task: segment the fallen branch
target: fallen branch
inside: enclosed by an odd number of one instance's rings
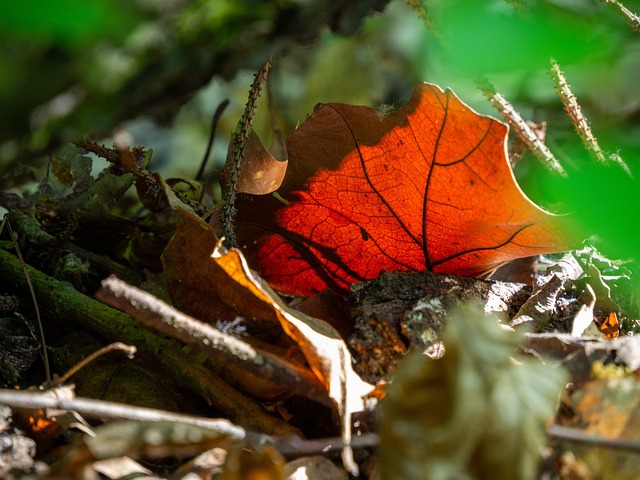
[[[244,440],[247,434],[244,429],[225,419],[214,419],[176,413],[155,409],[107,401],[85,398],[63,399],[52,396],[46,392],[24,391],[19,391],[7,389],[0,389],[0,403],[14,408],[33,409],[55,409],[76,412],[86,417],[105,420],[127,420],[151,422],[157,422],[162,421],[188,424],[210,429],[227,436],[234,440]]]
[[[123,341],[134,345],[145,355],[167,372],[177,384],[199,394],[224,415],[244,427],[257,431],[278,436],[299,435],[298,431],[284,421],[268,415],[259,405],[224,382],[215,374],[185,354],[179,344],[172,340],[163,338],[141,326],[127,315],[109,307],[77,291],[68,283],[59,281],[27,265],[28,271],[39,303],[43,310],[77,324],[111,341]],[[18,258],[6,251],[0,249],[0,276],[3,284],[26,293],[28,288]]]
[[[309,370],[287,362],[267,352],[260,351],[239,339],[226,334],[175,309],[155,297],[112,276],[102,282],[102,290],[96,293],[96,297],[105,303],[127,313],[144,325],[206,352],[222,353],[229,360],[257,375],[268,379],[298,394],[330,406],[332,405],[324,387],[315,374]]]

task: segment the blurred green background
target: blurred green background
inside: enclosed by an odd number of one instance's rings
[[[242,112],[253,73],[271,56],[274,66],[269,82],[272,112],[264,98],[260,101],[255,127],[269,148],[274,124],[286,135],[321,102],[340,102],[376,106],[401,104],[409,98],[414,84],[423,80],[452,88],[460,98],[478,111],[498,116],[470,79],[474,74],[484,74],[526,119],[547,123],[547,143],[571,174],[568,181],[552,178],[531,157],[519,163],[515,172],[525,192],[537,202],[549,208],[573,212],[585,234],[600,234],[616,256],[640,258],[640,207],[637,175],[640,147],[640,35],[602,1],[594,0],[438,0],[424,1],[430,27],[402,0],[266,0],[33,0],[29,2],[3,2],[0,7],[0,179],[4,190],[27,191],[42,177],[49,153],[84,134],[110,145],[115,137],[155,150],[151,167],[166,176],[194,178],[204,153],[214,110],[226,98],[231,102],[219,123],[212,157],[219,168],[224,160],[230,135]],[[605,152],[619,153],[636,175],[632,180],[610,169],[594,172],[556,93],[548,72],[550,55],[558,60]],[[629,9],[640,13],[640,0],[624,2]]]

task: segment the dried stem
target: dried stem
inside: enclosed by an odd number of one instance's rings
[[[579,137],[592,158],[602,164],[617,164],[629,174],[631,174],[627,166],[618,155],[605,155],[599,145],[590,128],[589,123],[583,114],[580,106],[557,62],[551,58],[551,64],[550,73],[559,95]]]
[[[96,295],[100,300],[127,313],[146,326],[207,352],[223,353],[227,359],[261,377],[266,378],[298,394],[330,406],[331,404],[325,389],[319,380],[310,370],[294,365],[266,352],[262,352],[241,340],[223,333],[210,325],[201,322],[178,311],[155,297],[112,276],[102,282],[102,289]]]
[[[123,351],[129,358],[133,358],[137,348],[120,342],[115,342],[99,349],[80,361],[60,377],[52,381],[50,385],[46,385],[50,388],[58,386],[68,381],[72,376],[94,360],[107,353],[118,350]]]
[[[34,307],[34,308],[42,352],[42,356],[45,370],[45,377],[47,382],[51,382],[51,376],[50,367],[42,321],[34,288],[25,262],[20,250],[16,237],[6,214],[5,215],[0,226],[0,234],[5,226],[6,227],[20,263],[23,273]]]
[[[219,120],[222,114],[230,102],[226,99],[220,103],[216,109],[212,118],[209,140],[206,148],[205,153],[198,172],[195,178],[196,181],[201,181],[204,177],[205,172],[207,164],[209,160]]]
[[[0,389],[0,404],[7,405],[14,408],[37,409],[41,408],[74,411],[84,416],[93,418],[117,420],[152,421],[166,421],[183,423],[212,429],[233,439],[241,440],[245,438],[246,432],[241,428],[224,419],[213,419],[182,414],[136,406],[86,398],[64,399],[55,397],[46,392],[20,391],[5,389]]]
[[[640,453],[640,443],[633,441],[622,439],[606,438],[594,436],[580,429],[556,425],[552,425],[547,430],[548,435],[555,438],[567,441],[600,447],[609,448],[617,450],[624,450],[637,453]]]
[[[563,176],[567,175],[564,169],[545,144],[540,139],[526,122],[515,109],[501,94],[496,92],[493,86],[485,77],[477,77],[475,80],[476,85],[491,102],[494,107],[501,112],[506,121],[511,127],[517,135],[548,170]]]
[[[607,5],[626,20],[631,26],[634,31],[640,32],[640,17],[629,10],[623,4],[617,0],[602,0],[603,3]]]
[[[237,191],[237,186],[240,176],[241,167],[252,121],[255,113],[256,104],[261,92],[263,84],[266,80],[272,63],[268,59],[255,76],[249,92],[249,98],[245,106],[245,110],[232,136],[231,142],[233,150],[233,155],[230,162],[225,166],[226,178],[221,219],[221,236],[226,238],[225,243],[227,247],[237,247],[237,241],[235,236],[234,223],[236,212],[234,205]]]

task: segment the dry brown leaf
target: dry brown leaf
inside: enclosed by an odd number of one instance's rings
[[[360,378],[352,368],[351,356],[344,341],[333,327],[323,321],[288,308],[273,290],[255,274],[250,269],[245,258],[238,249],[227,250],[220,241],[212,253],[212,259],[220,267],[237,283],[248,290],[257,298],[270,304],[276,313],[285,332],[296,341],[312,369],[325,385],[332,400],[335,404],[341,417],[343,439],[346,445],[343,451],[343,460],[346,468],[353,473],[357,473],[357,466],[353,460],[350,446],[351,436],[351,414],[365,409],[363,397],[372,391],[374,387]]]
[[[245,319],[244,327],[263,329],[278,324],[278,320],[269,304],[257,298],[241,285],[226,281],[226,275],[215,262],[207,261],[218,239],[211,227],[195,214],[179,209],[179,217],[174,235],[169,242],[162,256],[163,272],[173,305],[180,310],[202,321],[214,324],[218,321],[234,321],[239,315]]]

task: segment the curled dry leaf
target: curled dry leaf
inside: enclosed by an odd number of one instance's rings
[[[350,446],[351,436],[351,419],[352,413],[364,410],[365,406],[363,398],[373,390],[374,386],[364,381],[353,371],[351,356],[345,343],[336,330],[324,321],[311,317],[287,307],[274,291],[269,288],[260,278],[254,275],[241,252],[237,249],[226,250],[220,241],[212,254],[213,261],[225,271],[233,281],[247,289],[257,298],[269,303],[277,315],[282,327],[297,343],[312,369],[325,385],[329,395],[336,406],[342,422],[342,435],[345,445],[343,452],[343,460],[346,468],[353,473],[357,473],[357,466],[353,460]]]
[[[255,297],[245,288],[235,283],[226,281],[227,275],[215,262],[208,261],[211,253],[218,240],[212,228],[195,214],[180,209],[175,232],[164,251],[162,256],[163,272],[173,304],[177,308],[203,321],[214,324],[219,321],[233,321],[241,315],[249,328],[262,329],[278,325],[278,321],[271,307],[262,300]]]
[[[250,269],[242,253],[237,249],[226,250],[219,241],[214,249],[216,237],[211,228],[201,219],[195,215],[181,210],[176,232],[163,255],[163,267],[169,290],[173,300],[177,307],[203,320],[215,321],[215,314],[220,319],[234,320],[239,315],[252,322],[275,325],[279,325],[299,346],[311,368],[325,386],[341,417],[343,437],[346,445],[350,444],[351,432],[351,414],[364,409],[364,396],[373,390],[373,386],[363,381],[352,369],[352,358],[345,343],[336,330],[324,321],[291,309],[257,276]],[[347,446],[344,451],[345,465],[353,472],[358,471]]]
[[[245,154],[241,163],[240,174],[237,187],[237,192],[260,195],[272,193],[278,189],[282,183],[286,173],[288,162],[287,160],[280,161],[271,155],[266,149],[254,130],[249,131],[247,143],[245,149]],[[233,153],[230,145],[228,154],[227,165],[230,161],[229,158]]]
[[[286,205],[274,198],[251,198],[238,202],[238,243],[247,249],[251,265],[277,290],[290,294],[309,295],[327,288],[344,293],[352,282],[376,278],[382,270],[426,270],[470,276],[485,274],[512,259],[568,249],[572,243],[559,224],[559,217],[547,213],[531,202],[519,188],[507,159],[506,146],[508,127],[494,118],[478,114],[459,100],[452,91],[429,84],[419,84],[408,103],[386,117],[369,108],[339,104],[320,104],[309,119],[286,140],[289,166],[282,188],[277,192],[290,203]]]

